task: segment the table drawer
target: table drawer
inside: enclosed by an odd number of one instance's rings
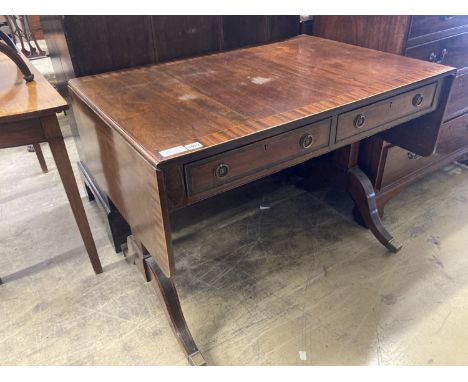
[[[331,118],[322,121],[304,126],[297,129],[225,152],[206,159],[193,162],[185,165],[185,172],[188,196],[198,194],[210,190],[251,175],[288,160],[302,156],[306,156],[319,149],[328,146],[330,138]]]
[[[436,82],[411,91],[376,103],[371,105],[338,115],[337,137],[336,138],[337,142],[358,134],[368,131],[403,117],[429,109],[432,107],[437,86]]]
[[[428,61],[442,64],[459,68],[463,68],[468,66],[468,32],[458,35],[410,48],[406,50],[406,56]]]
[[[437,146],[436,151],[439,154],[445,155],[450,154],[464,147],[468,147],[468,114],[465,114],[443,124],[442,124],[440,133],[439,137],[439,141]]]
[[[426,157],[419,156],[409,151],[397,146],[390,146],[388,149],[380,188],[383,188],[404,177],[426,167],[438,159],[438,155],[433,155]]]
[[[413,38],[425,35],[434,33],[445,30],[462,26],[468,24],[468,16],[413,16],[409,36],[409,38]]]
[[[450,98],[447,107],[445,116],[445,120],[448,120],[465,113],[468,112],[468,73],[457,76],[454,81],[452,87]]]

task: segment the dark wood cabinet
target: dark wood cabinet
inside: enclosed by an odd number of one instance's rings
[[[443,120],[437,145],[433,154],[427,157],[420,156],[403,148],[389,144],[382,136],[375,136],[362,142],[359,154],[359,160],[377,191],[377,202],[381,215],[385,204],[394,195],[411,182],[435,170],[468,153],[468,16],[315,16],[313,34],[322,37],[427,61],[456,67],[458,69]]]
[[[171,60],[198,56],[224,50],[229,50],[251,45],[263,44],[292,37],[298,34],[300,29],[299,16],[134,16],[106,16],[41,16],[41,21],[55,71],[58,75],[58,81],[61,86],[69,79],[143,65],[159,63]]]

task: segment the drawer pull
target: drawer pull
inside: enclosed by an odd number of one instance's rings
[[[419,159],[421,156],[416,154],[412,152],[409,152],[407,153],[408,159],[413,160]]]
[[[309,133],[307,133],[303,135],[300,140],[300,145],[303,149],[307,149],[311,147],[313,144],[315,140],[313,136]]]
[[[366,117],[362,114],[358,114],[355,118],[353,123],[356,128],[362,128],[365,123]]]
[[[429,56],[429,61],[434,63],[438,63],[439,64],[443,62],[445,58],[448,53],[448,51],[445,47],[441,52],[440,56],[439,56],[434,52],[432,52]]]
[[[225,178],[228,174],[229,170],[229,166],[226,164],[219,164],[215,169],[214,173],[217,178],[221,179]]]
[[[413,106],[417,107],[421,105],[424,99],[422,95],[418,93],[413,97],[412,102]]]
[[[446,21],[453,19],[455,16],[441,16],[441,18],[440,16],[441,20]]]

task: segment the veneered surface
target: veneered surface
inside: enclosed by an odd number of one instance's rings
[[[155,164],[165,159],[159,155],[160,151],[198,141],[204,146],[201,150],[280,125],[338,108],[425,80],[452,70],[448,67],[314,37],[302,35],[282,42],[163,64],[130,69],[70,80],[70,88],[88,105],[129,140],[147,158]]]
[[[34,76],[34,81],[26,83],[21,72],[17,67],[15,63],[9,59],[6,55],[0,53],[0,123],[2,122],[42,115],[51,114],[62,111],[68,108],[66,101],[62,98],[47,80],[25,59],[25,60]]]

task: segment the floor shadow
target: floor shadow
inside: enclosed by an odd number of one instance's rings
[[[10,274],[0,276],[3,284],[10,282],[17,281],[26,277],[28,277],[41,272],[50,267],[60,263],[65,263],[74,259],[79,256],[85,256],[87,261],[88,260],[86,252],[84,245],[83,246],[77,247],[45,260]],[[100,240],[95,241],[98,248],[107,244],[109,241],[105,238]],[[110,264],[103,268],[106,270],[110,270],[116,267],[118,265]]]

